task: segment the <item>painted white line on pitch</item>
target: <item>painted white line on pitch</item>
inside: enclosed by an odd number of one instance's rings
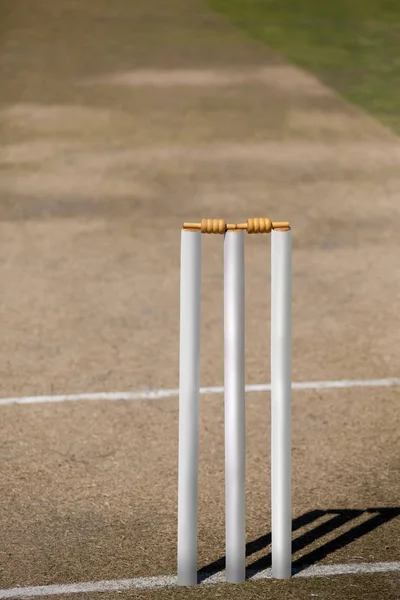
[[[177,586],[177,577],[165,575],[152,577],[128,579],[95,581],[69,584],[50,585],[30,587],[18,587],[0,590],[0,600],[12,598],[23,598],[40,597],[56,595],[66,595],[80,593],[90,593],[112,591],[119,592],[135,590],[153,590]],[[312,566],[294,575],[293,578],[329,577],[338,575],[365,574],[400,572],[400,562],[383,562],[379,563],[361,563]],[[220,572],[199,583],[204,586],[226,583],[225,572]],[[248,577],[253,580],[272,579],[271,568],[257,573],[247,572]]]
[[[58,403],[76,401],[139,401],[154,400],[172,397],[178,397],[179,393],[179,389],[157,389],[153,390],[132,392],[119,392],[89,393],[62,395],[28,396],[26,397],[13,397],[0,399],[0,406],[4,406],[16,404],[31,404]],[[387,378],[385,379],[356,380],[321,381],[307,382],[292,382],[292,390],[310,390],[339,389],[359,387],[395,387],[400,386],[400,378]],[[211,394],[221,394],[225,391],[223,386],[200,387],[200,394],[204,395]],[[246,386],[246,392],[262,392],[271,390],[270,384],[252,384]]]

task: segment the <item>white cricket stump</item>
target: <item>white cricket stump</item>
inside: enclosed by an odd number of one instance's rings
[[[244,233],[240,231],[227,231],[224,240],[224,378],[225,400],[225,491],[226,513],[226,578],[228,582],[239,583],[245,581],[245,545],[246,541],[245,522],[245,291],[244,258]]]
[[[201,267],[201,233],[197,232],[182,230],[181,237],[180,339],[179,410],[179,455],[178,490],[178,585],[189,586],[197,584],[197,544],[198,522],[198,472],[199,450],[199,409],[200,363]]]
[[[277,578],[287,578],[291,577],[292,545],[291,457],[291,343],[292,263],[292,230],[284,231],[272,230],[271,235],[271,473],[272,549],[272,577]]]

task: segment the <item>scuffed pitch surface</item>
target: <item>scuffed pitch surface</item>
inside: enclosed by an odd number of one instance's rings
[[[354,379],[398,376],[400,278],[398,240],[400,221],[400,152],[397,138],[307,75],[287,65],[207,11],[200,1],[140,2],[41,1],[34,3],[11,0],[2,3],[0,85],[0,271],[2,290],[1,396],[177,387],[178,371],[179,275],[179,229],[182,221],[216,215],[235,222],[256,215],[289,220],[293,223],[294,380]],[[73,405],[2,408],[0,505],[0,587],[170,574],[175,571],[177,404],[173,399],[153,404]],[[299,516],[313,510],[365,508],[399,505],[398,390],[392,389],[297,392],[294,396],[294,514]],[[199,563],[202,567],[223,556],[223,512],[222,397],[209,398],[202,403],[202,448]],[[269,378],[269,239],[253,236],[246,239],[247,293],[247,383],[266,382]],[[248,540],[269,533],[268,397],[248,396]],[[222,380],[222,238],[209,236],[204,240],[203,334],[202,385],[219,385]],[[313,592],[330,597],[366,596],[382,582],[385,598],[398,598],[395,574],[330,582],[246,583],[249,598],[259,590],[273,597],[307,597]],[[325,558],[325,562],[394,561],[400,524],[394,519]],[[184,591],[168,590],[158,597],[185,597]],[[200,598],[220,591],[196,591]]]
[[[130,402],[52,405],[2,408],[3,445],[2,490],[3,498],[2,587],[7,587],[156,576],[175,572],[176,502],[178,407],[176,399],[139,403]],[[397,557],[399,511],[385,511],[383,507],[397,507],[398,459],[386,450],[395,447],[398,437],[398,393],[392,390],[363,390],[362,397],[355,389],[318,392],[296,392],[293,396],[293,486],[295,523],[300,522],[294,534],[294,559],[313,565],[312,551],[326,549],[317,564],[369,563],[393,561]],[[201,406],[200,473],[199,565],[212,574],[224,553],[223,406],[221,397],[205,396]],[[249,568],[260,570],[269,566],[269,429],[270,425],[268,396],[249,394],[247,409],[247,531]],[[346,533],[348,537],[333,553],[330,543]],[[365,525],[380,515],[382,520],[369,531]],[[263,590],[277,583],[259,582]],[[384,576],[395,581],[399,573],[391,573]],[[361,509],[359,514],[349,511]]]

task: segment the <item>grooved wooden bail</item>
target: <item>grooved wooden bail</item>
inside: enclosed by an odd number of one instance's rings
[[[242,230],[247,230],[248,234],[263,233],[270,233],[272,229],[289,230],[290,226],[289,222],[273,222],[268,218],[249,218],[245,223],[241,223],[237,225],[237,229]]]
[[[270,233],[272,229],[276,230],[285,231],[290,230],[290,226],[289,222],[273,222],[268,218],[250,218],[245,223],[235,224],[227,224],[225,220],[221,219],[202,219],[201,222],[187,222],[183,223],[183,229],[198,231],[209,234],[223,234],[227,231],[234,231],[247,230],[248,234],[265,233]]]
[[[202,219],[201,224],[201,232],[204,233],[223,234],[226,230],[226,224],[225,220],[221,219]]]
[[[187,222],[183,223],[183,228],[186,229],[199,230],[203,233],[212,234],[224,234],[228,230],[236,230],[236,224],[227,224],[225,220],[221,219],[202,219],[200,223],[196,222],[195,223]]]
[[[244,223],[238,224],[237,227],[239,229],[246,229],[249,234],[256,233],[269,233],[273,226],[272,221],[268,218],[250,218]]]

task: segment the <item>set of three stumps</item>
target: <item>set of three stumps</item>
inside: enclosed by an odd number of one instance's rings
[[[272,222],[269,218],[248,219],[246,223],[228,225],[223,219],[204,219],[199,223],[184,223],[181,234],[180,344],[178,510],[178,585],[189,586],[197,584],[198,485],[199,439],[201,268],[201,236],[205,233],[224,234],[224,394],[225,416],[225,484],[226,580],[232,583],[244,582],[246,575],[245,481],[245,302],[244,233],[271,233],[271,503],[272,577],[287,578],[291,576],[291,546],[292,524],[291,489],[291,332],[292,231],[288,222]]]

